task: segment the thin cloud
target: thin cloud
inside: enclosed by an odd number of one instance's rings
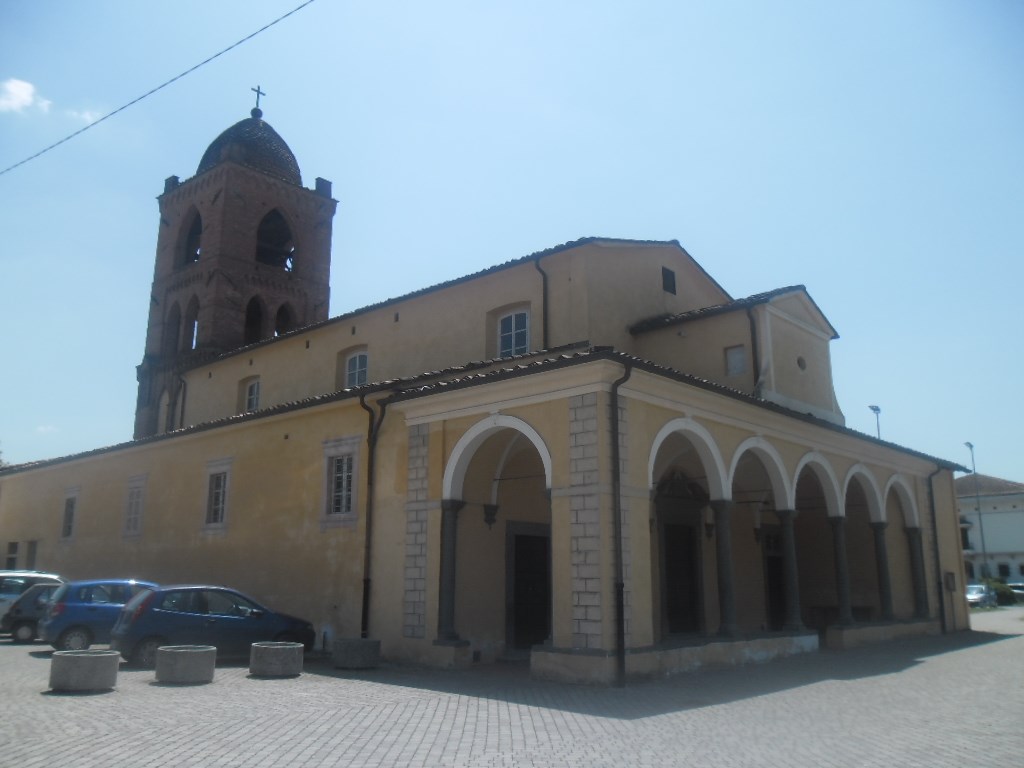
[[[40,96],[32,83],[14,78],[10,78],[0,83],[0,112],[21,112],[33,106],[43,112],[48,112],[52,102]]]
[[[35,432],[38,434],[51,434],[59,432],[58,427],[51,425],[41,425],[36,427]]]
[[[102,115],[102,113],[90,110],[67,110],[67,114],[74,118],[90,124],[98,120]]]

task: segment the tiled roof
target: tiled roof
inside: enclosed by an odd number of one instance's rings
[[[660,315],[640,321],[629,328],[630,333],[635,335],[656,329],[744,309],[771,301],[773,298],[795,292],[806,292],[805,285],[793,285],[735,300],[722,304],[705,307],[681,313]]]
[[[1024,484],[978,473],[977,478],[977,494],[983,496],[1024,494]],[[976,492],[975,479],[974,475],[968,474],[955,479],[954,483],[957,497],[961,498],[974,496]]]
[[[601,360],[611,360],[627,366],[698,388],[710,391],[826,429],[890,448],[926,460],[946,470],[967,471],[961,465],[931,456],[816,417],[808,413],[802,413],[723,385],[617,351],[610,347],[588,347],[579,344],[549,351],[540,351],[514,357],[472,362],[407,378],[378,382],[282,404],[255,412],[236,415],[158,435],[65,457],[17,465],[0,470],[0,474],[19,472],[219,428],[348,399],[360,398],[374,394],[383,394],[386,402],[403,401],[545,372]]]
[[[199,164],[196,175],[211,169],[223,161],[230,160],[301,187],[301,175],[295,156],[280,135],[267,123],[261,119],[262,111],[253,110],[253,116],[237,123],[220,134],[208,147]]]

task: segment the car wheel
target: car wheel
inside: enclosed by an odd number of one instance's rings
[[[131,658],[133,665],[145,669],[154,669],[156,665],[157,648],[167,643],[160,638],[146,638],[139,642],[132,651]]]
[[[36,626],[30,622],[21,622],[14,626],[11,633],[12,641],[16,643],[29,643],[36,639]]]
[[[62,633],[57,642],[57,646],[59,650],[71,651],[84,650],[88,649],[92,643],[92,639],[88,630],[83,627],[72,627]]]

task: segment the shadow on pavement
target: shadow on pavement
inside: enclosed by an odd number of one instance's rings
[[[628,681],[624,688],[561,683],[532,679],[526,662],[480,665],[467,669],[447,670],[388,664],[372,670],[335,670],[327,657],[307,658],[304,674],[330,678],[432,691],[457,696],[468,696],[628,720],[727,703],[837,680],[855,680],[897,673],[915,666],[928,658],[1010,640],[1020,636],[970,630],[942,636],[915,638],[842,651],[822,651],[764,663],[732,667],[707,668],[663,678]]]

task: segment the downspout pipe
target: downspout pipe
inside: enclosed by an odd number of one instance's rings
[[[535,268],[540,274],[542,278],[542,344],[541,349],[545,350],[549,349],[549,325],[548,314],[549,292],[549,280],[548,276],[540,266],[540,255],[534,261]]]
[[[761,381],[760,350],[758,342],[757,327],[753,311],[753,307],[748,307],[746,311],[748,318],[750,332],[751,344],[752,363],[754,376],[754,386],[753,393],[755,397],[760,397],[762,385]]]
[[[927,480],[928,486],[929,505],[932,521],[933,545],[939,602],[940,620],[943,635],[948,632],[946,609],[946,600],[940,556],[936,508],[933,485],[935,476],[944,470],[938,466],[935,471],[928,476]]]
[[[367,489],[363,568],[363,586],[362,593],[360,638],[369,638],[369,624],[371,581],[371,561],[373,524],[376,452],[377,443],[388,402],[386,399],[379,402],[379,410],[376,414],[372,407],[366,403],[366,393],[360,395],[359,404],[368,414],[367,444],[368,448],[367,471]]]
[[[611,389],[611,427],[612,495],[615,583],[616,673],[615,687],[625,687],[626,657],[625,634],[624,583],[624,572],[621,489],[619,397],[619,389],[631,376],[633,367],[631,362],[624,362],[624,375],[613,383]]]

